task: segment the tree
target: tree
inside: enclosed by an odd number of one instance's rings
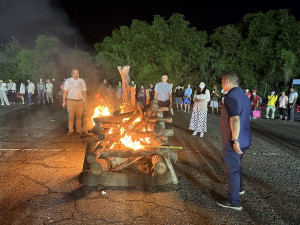
[[[159,16],[155,16],[152,24],[134,19],[130,27],[123,26],[113,32],[111,37],[107,37],[100,43],[95,43],[95,48],[97,52],[96,60],[107,65],[110,69],[115,70],[118,65],[131,65],[130,76],[140,84],[155,83],[160,80],[161,75],[165,72],[169,74],[170,82],[177,83],[186,82],[187,77],[190,81],[198,79],[199,75],[205,72],[204,65],[207,52],[205,48],[207,37],[205,32],[199,32],[194,28],[189,28],[189,22],[184,19],[183,15],[179,14],[174,14],[167,20]]]
[[[3,49],[0,50],[0,78],[7,81],[11,77],[14,81],[18,81],[20,77],[19,69],[18,64],[18,55],[23,48],[19,42],[16,38],[12,37],[12,38],[8,43],[4,44]]]

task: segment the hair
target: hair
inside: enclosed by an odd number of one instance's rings
[[[207,87],[206,87],[206,83],[203,81],[202,81],[199,83],[203,82],[205,85],[205,86],[202,90],[201,92],[201,88],[198,86],[196,91],[196,95],[203,94],[205,94]]]
[[[223,73],[222,78],[223,80],[223,78],[227,78],[231,83],[235,85],[239,85],[239,79],[240,81],[239,74],[235,71],[230,71]]]
[[[71,68],[71,72],[72,74],[74,70],[77,70],[79,73],[79,69],[75,68],[73,68],[72,70]]]
[[[168,74],[166,73],[162,73],[162,76],[168,76]]]

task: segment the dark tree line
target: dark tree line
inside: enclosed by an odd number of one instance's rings
[[[95,44],[96,53],[63,48],[57,38],[43,35],[37,36],[34,49],[26,49],[14,37],[0,49],[0,78],[6,80],[11,77],[15,80],[31,78],[33,80],[40,78],[52,78],[61,79],[68,76],[71,68],[76,67],[80,69],[83,76],[89,77],[106,78],[111,82],[116,82],[121,78],[118,73],[117,66],[131,65],[130,75],[138,85],[158,82],[163,72],[169,73],[170,83],[185,85],[189,83],[195,86],[203,79],[210,86],[217,83],[220,87],[220,75],[227,70],[236,70],[242,75],[241,87],[258,90],[260,95],[264,95],[272,89],[279,91],[288,89],[293,78],[299,78],[300,70],[300,22],[285,9],[269,11],[265,13],[260,12],[251,14],[246,14],[241,22],[236,25],[232,24],[216,28],[209,37],[205,31],[198,31],[195,27],[191,27],[182,14],[173,14],[170,18],[166,19],[160,16],[155,16],[151,24],[138,20],[133,20],[130,27],[122,26],[101,42]]]

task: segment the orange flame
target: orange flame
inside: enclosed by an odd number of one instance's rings
[[[100,106],[100,105],[96,107],[94,111],[94,115],[92,116],[92,120],[93,122],[93,118],[103,116],[107,116],[111,115],[111,114],[107,106]],[[94,122],[93,123],[95,126]]]
[[[126,146],[135,150],[138,150],[144,148],[144,147],[140,142],[135,140],[134,142],[131,137],[132,136],[128,136],[126,132],[126,134],[125,137],[121,138],[120,140],[122,144]]]

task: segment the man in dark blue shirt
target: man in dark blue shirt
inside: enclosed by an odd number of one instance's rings
[[[225,166],[228,177],[228,189],[229,193],[227,201],[217,202],[220,206],[239,210],[243,209],[240,202],[240,195],[244,193],[242,186],[242,174],[241,159],[244,152],[250,147],[252,139],[251,136],[250,125],[251,105],[249,99],[239,86],[239,77],[237,73],[233,71],[231,71],[224,74],[222,78],[222,86],[224,91],[229,92],[225,95],[224,104],[221,110],[221,117],[220,124],[222,136],[223,157],[225,162]]]

